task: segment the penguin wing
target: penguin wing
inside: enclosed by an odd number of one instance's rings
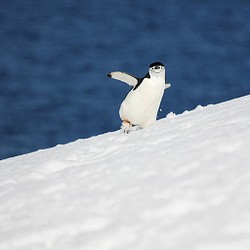
[[[120,72],[119,71],[115,72],[112,72],[107,75],[109,77],[126,83],[131,86],[136,86],[139,80],[140,79],[136,77],[124,72]]]
[[[170,83],[166,83],[165,85],[165,89],[167,89],[171,87],[171,84]]]

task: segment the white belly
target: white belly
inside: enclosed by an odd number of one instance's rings
[[[165,81],[161,81],[153,82],[149,79],[146,79],[135,91],[133,90],[130,91],[122,103],[120,109],[119,113],[122,120],[126,120],[135,125],[141,126],[143,128],[149,126],[155,122],[157,114],[160,104],[164,91],[165,85]]]

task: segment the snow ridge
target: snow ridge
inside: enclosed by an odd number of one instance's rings
[[[171,113],[164,119],[159,120],[154,126],[126,135],[118,131],[83,140],[78,140],[68,144],[0,161],[0,250],[69,249],[100,250],[116,250],[197,249],[201,250],[220,249],[249,249],[250,243],[250,172],[249,167],[250,157],[249,153],[250,143],[250,95],[230,101],[205,107],[198,106],[195,110],[178,115]]]

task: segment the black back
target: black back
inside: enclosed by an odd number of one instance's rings
[[[138,82],[133,89],[134,92],[140,85],[141,85],[142,81],[146,78],[150,79],[150,76],[148,72],[143,78],[137,78]]]

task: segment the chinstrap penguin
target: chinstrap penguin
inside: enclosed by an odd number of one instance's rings
[[[109,73],[108,77],[124,82],[133,87],[132,88],[123,101],[120,107],[119,114],[122,121],[122,128],[125,133],[129,133],[133,126],[139,126],[140,128],[144,128],[149,126],[153,124],[156,120],[157,113],[160,105],[161,100],[163,96],[164,90],[170,87],[172,85],[165,82],[165,69],[164,65],[160,62],[153,62],[149,67],[149,71],[143,78],[139,78],[131,75],[127,73],[118,71]]]

